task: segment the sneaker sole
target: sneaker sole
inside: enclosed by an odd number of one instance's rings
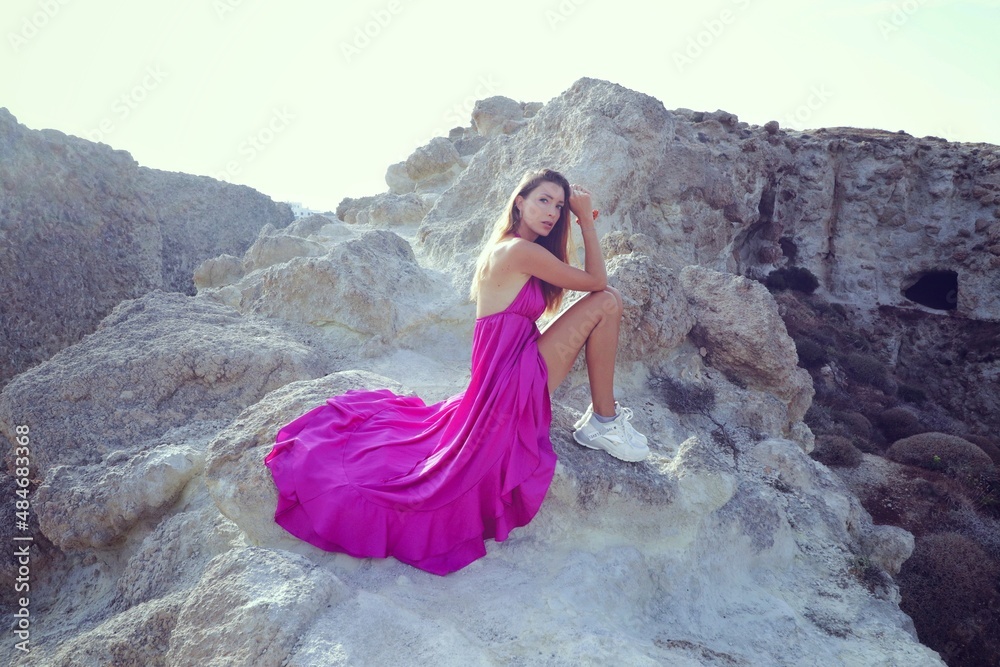
[[[603,451],[615,458],[627,462],[640,462],[648,458],[649,454],[648,448],[645,454],[638,458],[632,458],[626,457],[592,444],[584,442],[577,438],[577,435],[574,431],[573,436],[574,441],[578,444],[586,448],[594,450]]]

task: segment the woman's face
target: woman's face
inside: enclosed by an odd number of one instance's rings
[[[547,236],[558,222],[563,208],[567,205],[564,201],[564,192],[562,186],[549,181],[544,181],[525,196],[518,196],[515,200],[515,205],[521,212],[521,224],[526,226],[537,235]]]

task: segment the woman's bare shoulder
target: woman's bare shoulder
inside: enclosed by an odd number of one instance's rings
[[[492,249],[483,275],[479,285],[477,303],[477,318],[503,310],[513,299],[523,286],[526,281],[530,279],[530,274],[525,274],[515,269],[512,262],[512,246],[530,243],[521,239],[516,238],[498,243],[496,247]]]

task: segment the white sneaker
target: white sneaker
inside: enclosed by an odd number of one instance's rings
[[[630,421],[633,415],[633,411],[629,408],[620,406],[617,400],[615,403],[616,416],[620,415],[624,418],[625,429],[632,441],[641,446],[648,446],[648,440],[646,436],[639,432],[631,425]],[[580,429],[590,418],[593,413],[593,405],[591,403],[583,415],[574,425],[574,429]]]
[[[574,441],[587,448],[603,450],[618,459],[631,462],[643,461],[650,454],[648,446],[634,441],[630,438],[625,426],[626,422],[622,413],[618,414],[614,420],[604,423],[598,421],[591,412],[590,417],[573,432]]]

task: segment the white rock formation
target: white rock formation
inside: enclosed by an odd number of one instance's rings
[[[498,136],[482,148],[451,188],[442,193],[417,235],[433,264],[451,272],[457,285],[467,285],[478,246],[525,167],[549,166],[570,175],[572,180],[588,184],[601,214],[597,228],[644,234],[664,265],[677,269],[691,264],[755,278],[787,265],[803,266],[819,278],[821,294],[868,310],[884,304],[925,310],[903,293],[930,270],[955,271],[958,283],[951,298],[957,315],[1000,321],[1000,148],[986,144],[967,145],[876,130],[832,128],[810,134],[752,127],[726,112],[669,111],[656,99],[607,82],[582,78],[560,96],[551,100],[515,134]]]
[[[0,385],[91,332],[119,301],[139,297],[156,288],[193,294],[192,272],[203,260],[225,253],[243,253],[265,223],[281,228],[293,220],[291,209],[252,189],[207,178],[140,167],[127,152],[51,130],[35,131],[20,125],[6,109],[0,107],[0,294],[5,295],[0,329]]]
[[[668,112],[654,99],[605,82],[583,79],[540,109],[494,101],[480,105],[474,128],[434,140],[387,174],[390,193],[346,201],[336,220],[314,217],[280,230],[265,227],[249,250],[208,260],[195,271],[196,297],[156,292],[120,305],[93,334],[11,382],[0,396],[0,431],[10,441],[14,423],[31,424],[39,488],[33,489],[38,544],[48,549],[34,571],[31,660],[12,654],[13,664],[96,665],[252,664],[257,665],[442,664],[941,665],[937,654],[918,643],[891,577],[914,549],[911,534],[873,522],[839,478],[807,456],[813,439],[801,420],[812,393],[768,291],[746,278],[794,260],[767,249],[797,247],[796,265],[813,268],[827,294],[875,304],[895,293],[844,294],[845,277],[865,263],[859,246],[883,232],[857,238],[859,258],[827,267],[828,231],[808,222],[799,197],[821,204],[820,192],[785,197],[793,178],[820,180],[844,158],[813,161],[830,141],[750,127],[727,113]],[[465,387],[473,311],[463,295],[478,245],[523,168],[552,165],[595,190],[611,280],[626,299],[618,392],[654,449],[649,461],[629,465],[573,444],[569,429],[588,399],[582,366],[554,393],[552,438],[561,463],[537,519],[467,568],[443,579],[390,560],[365,561],[323,552],[292,538],[273,523],[275,492],[263,460],[279,427],[336,392],[378,385],[436,400]],[[962,229],[992,189],[972,201],[960,189],[943,193]],[[847,147],[884,161],[874,139],[842,131]],[[962,264],[963,286],[983,279],[981,255]],[[959,296],[962,313],[990,313],[996,302]],[[830,190],[829,212],[847,201],[839,192],[863,192],[860,180]],[[918,140],[879,133],[889,153]],[[898,258],[875,270],[880,281],[907,262]],[[835,239],[853,234],[841,219]],[[913,267],[940,252],[922,250]],[[974,244],[956,231],[954,243]]]

